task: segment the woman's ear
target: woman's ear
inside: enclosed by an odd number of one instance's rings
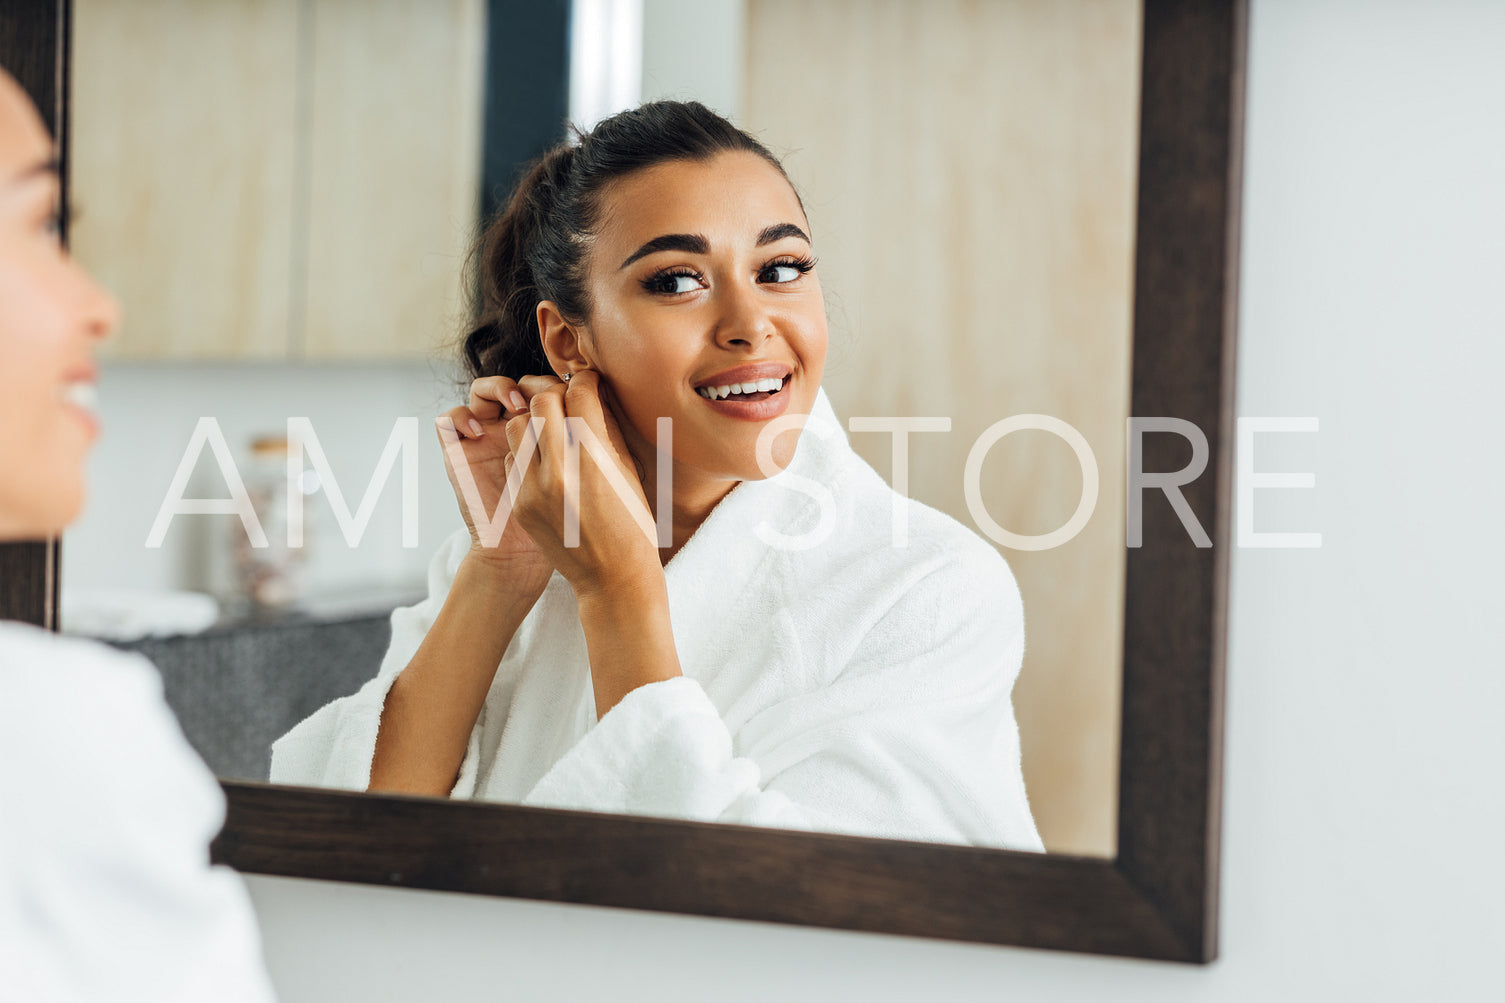
[[[557,374],[584,368],[594,368],[585,352],[587,344],[583,329],[566,321],[553,301],[546,300],[539,303],[536,315],[543,353]]]

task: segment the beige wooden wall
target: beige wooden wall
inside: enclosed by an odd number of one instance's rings
[[[72,232],[73,254],[127,305],[119,335],[104,345],[101,356],[139,360],[421,360],[452,338],[462,321],[462,266],[478,213],[485,17],[483,0],[74,0],[71,184],[82,217]]]
[[[1032,412],[1058,417],[1081,431],[1095,453],[1102,486],[1092,520],[1070,543],[1045,551],[1002,550],[1021,585],[1026,611],[1027,655],[1015,694],[1030,801],[1049,851],[1112,856],[1115,850],[1124,559],[1124,424],[1128,413],[1133,237],[1141,15],[1136,0],[749,0],[743,123],[781,154],[806,203],[831,319],[832,342],[824,382],[838,415],[950,416],[951,433],[917,433],[912,440],[909,494],[980,530],[963,499],[966,454],[984,428],[1010,415]],[[1071,447],[1045,431],[1012,434],[994,447],[982,469],[982,493],[993,519],[1016,534],[1042,534],[1067,523],[1077,505],[1083,477]],[[882,473],[891,475],[889,435],[852,432],[853,446]]]

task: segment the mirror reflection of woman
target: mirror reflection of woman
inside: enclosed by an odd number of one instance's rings
[[[0,998],[8,1000],[130,1000],[270,1003],[272,988],[261,958],[260,936],[245,887],[230,868],[210,865],[208,844],[224,822],[226,800],[214,777],[188,744],[164,699],[160,677],[143,657],[21,623],[0,621]],[[83,506],[85,461],[99,430],[92,408],[96,347],[116,326],[119,310],[114,300],[69,258],[60,241],[58,153],[28,96],[0,68],[0,543],[57,537]]]
[[[537,160],[481,239],[479,321],[464,343],[470,398],[437,422],[465,525],[442,546],[430,566],[429,598],[392,614],[393,641],[374,680],[305,720],[273,746],[272,781],[1041,850],[1022,780],[1011,694],[1025,643],[1022,604],[1010,568],[992,545],[945,514],[899,496],[853,451],[820,386],[828,348],[825,306],[804,206],[776,157],[753,137],[696,102],[657,101],[616,115]],[[653,540],[642,524],[659,521],[659,457],[672,464],[671,537]],[[500,538],[484,529],[525,460]],[[577,447],[565,417],[582,419],[606,454]],[[895,504],[907,522],[907,547],[892,539]],[[771,422],[793,418],[806,426],[762,437]],[[578,545],[566,545],[569,507],[578,512]],[[579,454],[579,484],[566,487],[570,451]],[[925,332],[916,332],[916,379],[923,374]],[[659,443],[659,418],[672,419],[672,443]]]

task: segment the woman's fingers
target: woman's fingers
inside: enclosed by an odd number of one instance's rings
[[[438,420],[442,426],[448,419],[463,439],[483,437],[486,429],[496,423],[501,423],[510,451],[513,455],[538,447],[526,445],[536,429],[563,428],[564,404],[564,392],[568,385],[553,375],[525,375],[518,382],[502,376],[482,377],[472,382],[470,406],[453,408]],[[554,441],[552,432],[546,439]]]
[[[530,418],[529,426],[537,437],[537,448],[550,458],[552,467],[556,470],[563,456],[562,445],[566,440],[564,393],[567,385],[557,379],[543,387],[529,397]]]
[[[504,416],[509,418],[529,413],[531,396],[547,390],[561,388],[566,385],[554,375],[525,375],[518,382],[503,376],[489,376],[476,379],[471,384],[469,407],[472,415],[484,424],[496,421]]]
[[[440,415],[436,420],[436,426],[440,429],[442,441],[446,431],[452,432],[460,438],[469,439],[482,438],[485,433],[484,427],[473,410],[464,406],[458,406]]]
[[[564,396],[565,409],[571,415],[583,418],[599,439],[607,443],[624,459],[630,455],[614,414],[610,409],[609,388],[601,381],[599,373],[593,370],[583,370],[572,377]]]
[[[565,408],[569,414],[583,418],[598,440],[604,442],[619,459],[625,472],[636,478],[640,484],[644,475],[642,465],[629,449],[622,428],[625,418],[621,416],[610,386],[594,370],[582,370],[573,377],[564,396]]]
[[[484,423],[498,420],[505,413],[511,415],[527,412],[526,395],[519,390],[519,383],[503,376],[488,376],[476,379],[471,384],[469,406],[473,416]],[[531,377],[524,377],[525,382]]]

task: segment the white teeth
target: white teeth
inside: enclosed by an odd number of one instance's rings
[[[58,398],[61,402],[92,412],[97,411],[98,401],[98,395],[97,386],[91,382],[78,381],[62,385],[58,392]]]
[[[784,378],[766,378],[758,380],[740,383],[735,383],[713,387],[706,387],[698,388],[696,392],[710,400],[715,400],[726,397],[733,393],[750,393],[764,391],[774,392],[780,389],[784,383]]]

